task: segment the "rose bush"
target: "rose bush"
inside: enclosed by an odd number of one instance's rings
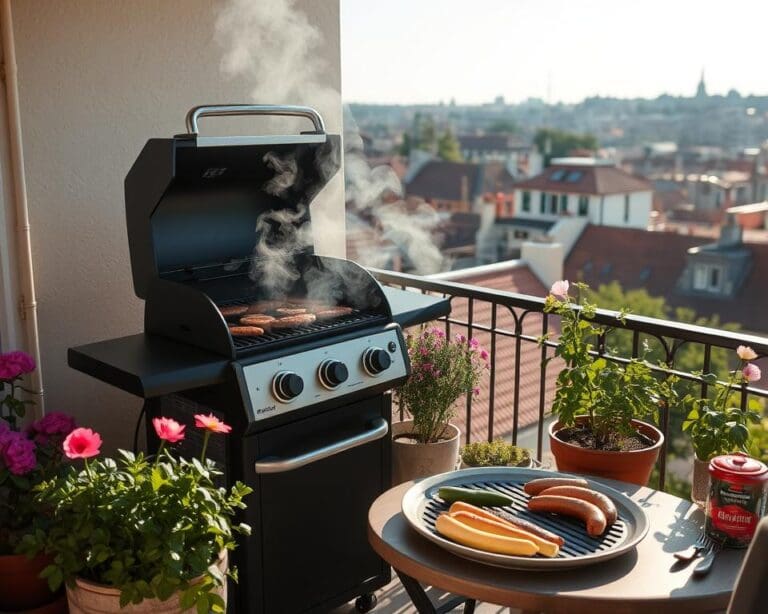
[[[20,422],[26,413],[26,408],[33,401],[18,399],[19,391],[25,390],[21,383],[23,376],[35,370],[35,361],[21,350],[0,354],[0,382],[9,390],[0,401],[0,554],[9,554],[14,552],[26,531],[30,530],[34,519],[44,512],[34,501],[33,489],[35,485],[54,476],[62,467],[62,441],[75,427],[75,419],[63,413],[53,412],[32,423],[25,429],[20,429]]]

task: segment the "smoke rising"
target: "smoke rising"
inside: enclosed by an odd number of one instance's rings
[[[254,251],[251,272],[251,278],[269,291],[272,297],[285,297],[300,276],[297,261],[298,255],[308,246],[312,244],[312,232],[306,216],[306,207],[300,205],[296,210],[281,209],[262,214],[258,219],[256,229],[257,241]]]
[[[310,3],[293,0],[229,0],[220,11],[216,19],[215,36],[223,50],[221,71],[230,78],[244,79],[252,84],[251,97],[257,103],[306,104],[331,117],[338,113],[339,93],[333,86],[336,77],[329,73],[319,51],[325,42],[321,33],[298,6]],[[370,167],[364,157],[358,127],[346,108],[344,118],[344,163],[346,182],[346,216],[347,232],[363,232],[370,239],[358,247],[356,258],[363,266],[385,266],[401,256],[417,273],[428,274],[441,270],[444,260],[430,234],[438,222],[437,213],[427,205],[421,205],[411,212],[402,200],[402,185],[390,166]],[[266,214],[259,220],[256,231],[260,238],[256,247],[252,277],[261,281],[278,294],[284,294],[299,276],[294,259],[312,242],[312,236],[338,235],[338,221],[325,216],[315,216],[312,229],[298,221],[306,210],[300,214],[278,210]],[[264,189],[271,194],[284,197],[297,180],[296,160],[272,155],[264,160],[276,173]],[[321,275],[309,280],[309,294],[326,299],[339,293],[336,273],[324,280]],[[319,158],[316,162],[324,179],[336,172],[336,165]],[[279,118],[281,131],[285,130],[286,118]]]

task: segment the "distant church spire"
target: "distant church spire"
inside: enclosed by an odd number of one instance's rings
[[[706,98],[708,95],[706,89],[704,68],[702,68],[700,79],[697,87],[696,94],[696,98]]]

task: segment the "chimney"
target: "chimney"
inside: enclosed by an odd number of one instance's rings
[[[736,221],[735,215],[727,212],[725,222],[721,227],[718,244],[723,247],[734,247],[742,244],[742,228]]]

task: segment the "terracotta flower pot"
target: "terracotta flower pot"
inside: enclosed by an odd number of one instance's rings
[[[129,614],[193,614],[197,611],[195,607],[183,610],[180,605],[180,592],[175,593],[168,600],[147,599],[138,604],[129,604],[121,609],[119,604],[120,590],[112,587],[88,581],[80,578],[76,578],[74,587],[66,589],[70,614],[103,614],[111,612]],[[228,568],[228,558],[225,550],[215,565],[224,575]],[[222,597],[226,604],[227,598],[227,586],[226,581],[223,586],[216,589],[211,592]],[[202,576],[192,582],[194,584],[202,580]]]
[[[413,433],[413,421],[394,422],[392,426],[393,441],[392,456],[392,481],[393,485],[454,470],[458,461],[460,443],[459,439],[460,433],[458,428],[451,424],[446,425],[446,439],[433,443],[419,443],[408,437],[402,437]]]
[[[694,455],[694,462],[691,495],[691,501],[702,509],[705,509],[707,497],[709,493],[710,484],[709,461],[700,460],[697,456]]]
[[[640,485],[646,485],[664,442],[663,434],[655,426],[633,419],[632,424],[640,432],[656,442],[651,446],[640,450],[625,451],[606,451],[583,448],[560,440],[555,435],[561,427],[559,421],[552,422],[549,429],[550,448],[560,471],[593,475]],[[587,417],[578,417],[577,423],[585,421]]]
[[[55,603],[61,595],[52,593],[48,587],[47,581],[38,577],[41,571],[52,562],[51,556],[40,555],[30,559],[25,555],[0,555],[0,612],[9,612],[31,610]]]

